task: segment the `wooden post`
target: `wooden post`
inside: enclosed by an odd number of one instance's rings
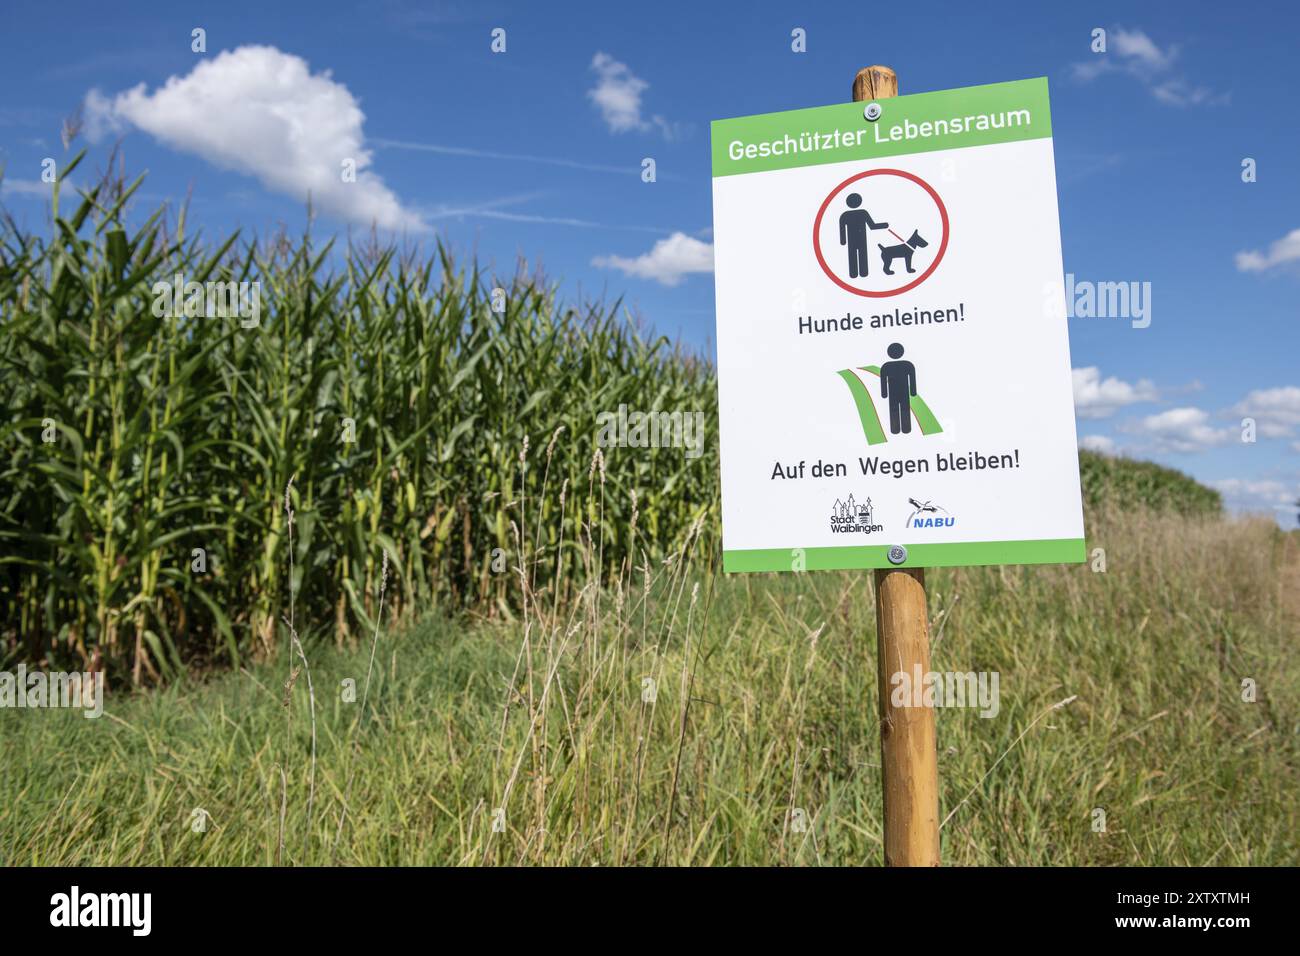
[[[856,102],[878,100],[898,96],[898,79],[891,67],[875,65],[859,70],[854,79],[852,89],[852,100]]]
[[[936,866],[940,863],[937,750],[934,709],[929,707],[894,707],[891,698],[893,674],[904,673],[909,681],[930,671],[928,619],[923,569],[877,569],[875,573],[882,781],[884,818],[884,857],[886,866]],[[852,84],[852,99],[856,102],[884,99],[898,95],[898,79],[892,68],[876,65],[859,70]]]
[[[906,673],[909,684],[930,670],[928,621],[923,569],[881,569],[875,571],[879,693],[884,823],[884,852],[886,866],[939,866],[938,773],[934,708],[922,706],[893,706],[891,675]]]

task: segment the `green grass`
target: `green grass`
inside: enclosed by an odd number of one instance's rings
[[[882,858],[873,607],[869,574],[715,576],[693,547],[668,567],[633,571],[554,606],[540,582],[515,620],[433,617],[406,631],[379,634],[366,718],[358,725],[370,649],[308,643],[319,753],[313,816],[305,817],[311,778],[311,709],[303,674],[283,707],[286,660],[153,691],[114,695],[100,720],[60,711],[0,711],[0,861],[15,864],[272,864],[277,860],[281,799],[286,805],[284,862],[296,864],[876,864]],[[1268,524],[1134,512],[1089,515],[1090,548],[1105,548],[1106,572],[1082,566],[932,570],[928,578],[935,670],[998,671],[1002,709],[992,720],[968,710],[938,710],[943,856],[947,864],[1297,864],[1300,666],[1295,651],[1294,591],[1300,574],[1295,543]],[[811,825],[801,834],[788,827],[791,808],[802,808]],[[196,807],[212,815],[206,833],[189,829]],[[1240,682],[1249,676],[1259,688],[1256,703],[1243,702]],[[658,680],[655,705],[641,701],[645,676]],[[356,680],[358,703],[340,701],[343,679]],[[505,833],[490,832],[495,807],[505,807]],[[348,818],[333,850],[353,766]],[[1093,830],[1095,809],[1106,811],[1106,832]]]

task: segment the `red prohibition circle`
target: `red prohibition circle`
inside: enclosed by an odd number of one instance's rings
[[[927,183],[916,175],[897,169],[881,168],[856,174],[843,181],[830,192],[817,212],[813,228],[813,249],[820,266],[829,278],[846,291],[862,296],[877,298],[894,296],[915,288],[933,273],[945,254],[949,238],[949,220],[946,207],[936,191]],[[825,212],[833,198],[848,185],[858,180],[875,175],[892,175],[904,178],[922,187],[934,201],[941,216],[943,235],[937,254],[929,267],[913,281],[896,289],[885,291],[869,291],[856,288],[841,280],[829,267],[824,259],[820,245],[820,226]]]

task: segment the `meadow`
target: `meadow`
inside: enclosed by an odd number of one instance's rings
[[[0,860],[13,864],[508,864],[831,865],[880,863],[881,814],[871,578],[865,573],[717,576],[704,556],[689,546],[668,563],[598,583],[579,567],[577,597],[559,603],[518,581],[531,598],[513,619],[432,616],[412,629],[379,630],[354,650],[310,643],[295,669],[280,660],[109,700],[106,716],[87,720],[76,711],[0,711]],[[928,574],[935,671],[997,671],[1001,698],[997,717],[985,720],[972,708],[937,710],[944,862],[953,865],[1291,865],[1299,861],[1300,669],[1294,650],[1300,547],[1269,523],[1131,512],[1091,515],[1089,545],[1106,549],[1106,570],[1091,565],[940,570]]]
[[[873,594],[869,573],[721,575],[717,539],[716,441],[694,460],[677,449],[596,449],[596,420],[620,406],[717,413],[711,367],[626,321],[617,304],[565,307],[538,275],[500,279],[457,268],[448,252],[353,246],[340,273],[310,236],[210,245],[160,215],[129,235],[121,212],[135,185],[106,179],[40,238],[7,223],[0,246],[0,391],[6,399],[0,566],[3,661],[106,669],[111,689],[102,718],[65,710],[0,710],[0,863],[206,865],[516,864],[875,865],[882,856]],[[938,569],[927,573],[934,670],[998,673],[1001,701],[995,718],[968,708],[938,710],[943,861],[957,865],[1270,865],[1299,863],[1300,546],[1268,520],[1224,518],[1217,494],[1166,468],[1081,453],[1090,562],[1075,566]],[[176,274],[262,282],[262,323],[151,314],[150,279]]]

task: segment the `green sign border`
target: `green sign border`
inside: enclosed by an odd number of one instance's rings
[[[1047,77],[895,97],[879,102],[883,113],[874,123],[863,118],[864,103],[849,103],[712,121],[711,128],[712,170],[716,177],[1051,137],[1051,121]],[[741,144],[738,160],[731,153],[734,143]],[[768,155],[758,155],[766,147]]]
[[[802,550],[805,570],[843,570],[876,568],[1078,563],[1086,561],[1086,542],[1084,538],[1015,541],[906,544],[907,558],[901,565],[888,561],[889,544],[872,545],[736,550],[725,550],[723,554],[723,573],[750,572],[789,572],[794,570],[795,550]]]

